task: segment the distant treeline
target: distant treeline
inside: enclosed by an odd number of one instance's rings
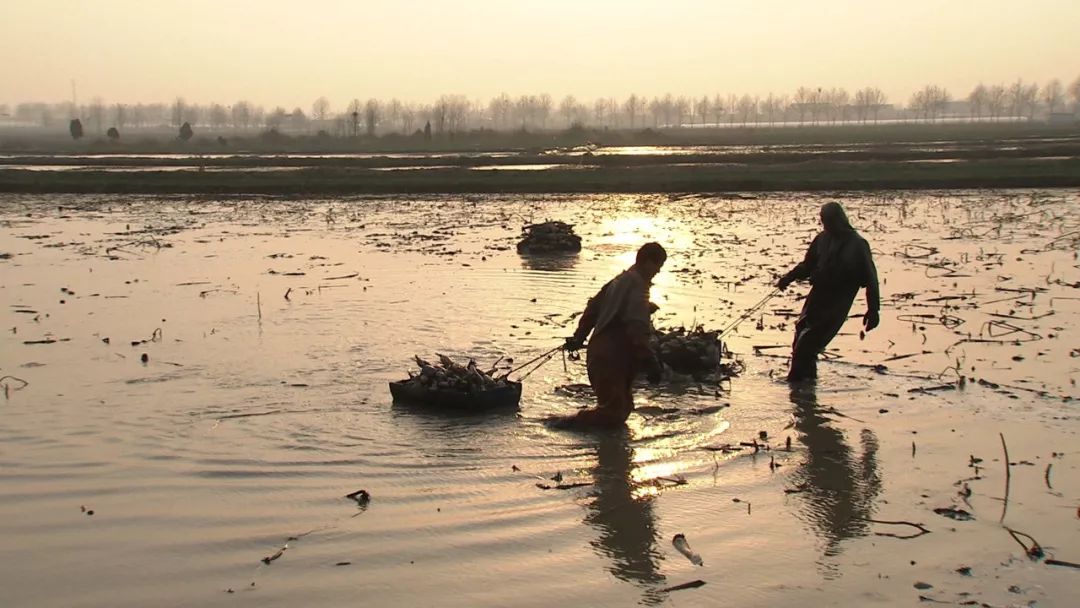
[[[326,97],[317,98],[309,109],[276,107],[271,110],[244,100],[228,105],[219,103],[195,104],[178,97],[171,103],[108,103],[97,97],[87,104],[26,102],[11,108],[0,104],[0,125],[66,130],[75,119],[87,135],[116,135],[129,129],[181,128],[186,124],[207,131],[271,131],[284,134],[317,134],[327,137],[372,137],[394,134],[430,137],[479,130],[504,131],[530,131],[571,128],[610,129],[644,129],[778,125],[827,125],[876,122],[961,120],[986,121],[1047,119],[1069,121],[1080,109],[1080,76],[1066,88],[1057,78],[1042,85],[1019,80],[1011,84],[978,85],[965,96],[956,97],[941,86],[929,85],[915,92],[906,103],[891,103],[879,88],[867,87],[851,93],[842,88],[801,87],[789,95],[716,95],[694,98],[669,94],[650,98],[633,94],[624,99],[600,98],[585,104],[570,94],[557,103],[547,94],[517,96],[502,94],[484,102],[459,95],[443,95],[431,103],[415,103],[398,100],[354,99],[337,111]]]

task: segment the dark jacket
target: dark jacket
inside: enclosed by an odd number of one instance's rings
[[[840,289],[867,287],[867,308],[872,311],[880,310],[880,298],[877,274],[869,244],[855,230],[845,230],[833,232],[826,230],[818,234],[811,243],[802,262],[795,266],[784,278],[789,281],[808,280],[815,288]]]

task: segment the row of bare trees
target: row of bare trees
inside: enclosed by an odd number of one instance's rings
[[[972,90],[967,98],[972,118],[980,119],[985,115],[992,119],[996,119],[1006,114],[1015,117],[1033,118],[1040,105],[1048,115],[1052,115],[1066,108],[1066,94],[1070,96],[1076,105],[1080,107],[1080,77],[1066,90],[1059,79],[1053,79],[1040,88],[1036,83],[1026,83],[1019,79],[1011,85],[995,85],[987,86],[981,83]]]
[[[98,97],[86,105],[33,103],[18,103],[11,114],[17,121],[48,126],[65,123],[68,118],[80,118],[91,133],[102,133],[107,128],[177,127],[186,122],[212,130],[274,129],[294,133],[322,131],[335,136],[372,136],[390,133],[411,134],[425,129],[430,133],[453,133],[479,128],[497,130],[530,130],[584,126],[596,128],[655,128],[775,124],[779,123],[826,124],[877,121],[883,118],[932,121],[947,117],[975,120],[1029,119],[1080,107],[1080,77],[1066,88],[1057,78],[1041,86],[1019,80],[1010,85],[977,85],[965,99],[955,100],[945,88],[930,84],[915,92],[905,106],[891,105],[881,89],[868,86],[851,94],[844,88],[800,87],[790,95],[715,95],[696,98],[668,94],[650,98],[633,93],[624,99],[609,97],[584,102],[569,94],[557,103],[546,93],[513,97],[504,93],[484,102],[459,95],[442,95],[430,104],[355,98],[337,112],[325,96],[315,100],[307,113],[301,108],[275,107],[269,110],[243,99],[230,105],[189,103],[179,96],[171,103],[107,104]]]
[[[1049,117],[1068,108],[1067,96],[1072,99],[1074,113],[1080,110],[1080,77],[1066,90],[1059,79],[1053,79],[1041,87],[1035,82],[1024,82],[1021,78],[1009,85],[1000,84],[988,85],[980,83],[961,101],[966,107],[966,116],[973,120],[999,120],[1003,118],[1033,120],[1039,111]],[[928,85],[913,94],[908,107],[918,118],[933,121],[949,113],[949,109],[955,101],[946,89],[933,85]],[[954,109],[951,114],[958,115]]]

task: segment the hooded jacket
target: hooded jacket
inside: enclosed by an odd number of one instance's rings
[[[869,310],[878,311],[880,304],[877,273],[869,245],[853,228],[839,203],[831,202],[824,205],[821,210],[821,218],[825,229],[816,236],[807,250],[804,260],[794,267],[785,277],[788,281],[808,279],[814,287],[842,290],[863,287],[867,287],[867,304]]]

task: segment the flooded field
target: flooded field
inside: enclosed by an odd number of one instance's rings
[[[378,606],[903,605],[1076,606],[1080,560],[1079,389],[1074,385],[1080,370],[1080,193],[1071,189],[727,197],[646,195],[387,197],[317,199],[58,195],[0,197],[0,346],[0,606]],[[780,383],[804,286],[791,287],[728,336],[728,346],[745,365],[744,374],[719,386],[676,379],[640,390],[626,432],[591,435],[549,429],[544,418],[589,406],[583,362],[554,359],[525,379],[521,410],[462,415],[391,404],[386,382],[404,378],[414,355],[525,362],[562,342],[587,299],[650,239],[663,243],[671,255],[653,288],[657,325],[723,327],[771,292],[776,277],[800,260],[826,200],[840,200],[873,249],[882,283],[882,326],[861,339],[855,318],[833,343],[816,389]],[[525,258],[514,251],[522,226],[551,218],[575,224],[584,251],[569,258]],[[680,533],[704,562],[693,564],[672,543]],[[372,497],[362,504],[345,496],[362,488]]]

